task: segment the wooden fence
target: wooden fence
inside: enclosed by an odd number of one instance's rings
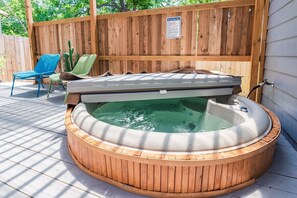
[[[265,39],[268,4],[269,0],[234,0],[215,3],[193,5],[114,14],[98,15],[93,11],[90,16],[45,22],[38,22],[34,23],[28,19],[28,23],[32,30],[30,37],[34,61],[43,53],[64,53],[67,49],[67,41],[70,40],[76,51],[81,54],[88,53],[94,53],[98,54],[98,59],[90,74],[95,76],[108,71],[118,74],[130,71],[136,73],[144,71],[152,72],[167,71],[185,67],[193,67],[200,69],[218,70],[230,74],[243,76],[243,95],[262,78],[263,63],[260,59]],[[181,38],[166,39],[166,18],[175,16],[181,16]],[[90,0],[91,11],[95,9],[94,0]],[[28,11],[30,15],[30,0],[26,0]]]
[[[0,59],[4,57],[4,65],[0,70],[0,81],[3,82],[8,82],[12,81],[12,74],[15,72],[20,71],[31,70],[31,60],[30,56],[29,39],[24,37],[11,36],[5,35],[0,34]]]

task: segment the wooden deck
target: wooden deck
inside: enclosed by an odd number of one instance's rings
[[[46,91],[41,91],[41,97],[36,99],[36,87],[29,85],[17,85],[15,89],[14,96],[9,97],[10,89],[10,84],[0,84],[0,193],[0,197],[112,197],[140,197],[117,188],[89,176],[80,170],[74,163],[69,155],[66,145],[66,131],[64,125],[64,115],[66,107],[63,103],[64,96],[62,90],[57,90],[51,95],[50,99],[46,99]],[[297,153],[282,136],[277,143],[275,159],[273,164],[269,171],[257,180],[256,184],[239,191],[234,192],[223,197],[297,197]]]

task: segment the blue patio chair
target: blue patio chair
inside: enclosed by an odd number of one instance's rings
[[[11,96],[13,95],[13,91],[14,87],[15,79],[25,79],[36,80],[38,84],[37,97],[39,97],[40,91],[40,86],[44,87],[42,83],[42,79],[45,78],[49,77],[49,75],[53,74],[55,71],[57,67],[58,63],[60,59],[60,55],[58,54],[45,54],[41,56],[36,65],[34,69],[35,70],[30,71],[20,72],[13,73],[13,79],[11,91]]]

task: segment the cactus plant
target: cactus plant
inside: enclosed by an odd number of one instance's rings
[[[71,68],[69,60],[69,53],[67,52],[63,54],[64,62],[64,71],[67,72],[71,71]]]
[[[74,65],[74,67],[77,63],[79,59],[80,56],[77,52],[75,56],[76,58]]]
[[[75,61],[73,60],[74,48],[72,48],[71,43],[72,42],[68,41],[68,51],[70,52],[66,52],[63,54],[64,60],[64,70],[67,72],[72,71],[74,68],[79,59],[80,55],[77,53],[76,52],[75,59],[76,57]]]

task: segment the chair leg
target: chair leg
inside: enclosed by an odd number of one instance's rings
[[[36,80],[38,81],[38,86],[37,95],[37,99],[39,97],[40,93],[40,87],[42,83],[41,84],[42,78],[42,76],[39,76],[39,78],[38,76]]]
[[[11,93],[10,96],[14,95],[13,94],[14,85],[15,81],[15,77],[14,75],[13,80],[11,89]]]
[[[64,85],[62,80],[61,82],[61,86],[62,86],[65,91],[66,89]]]
[[[47,98],[49,98],[49,95],[51,90],[52,84],[52,80],[50,80],[49,88],[48,89]]]

